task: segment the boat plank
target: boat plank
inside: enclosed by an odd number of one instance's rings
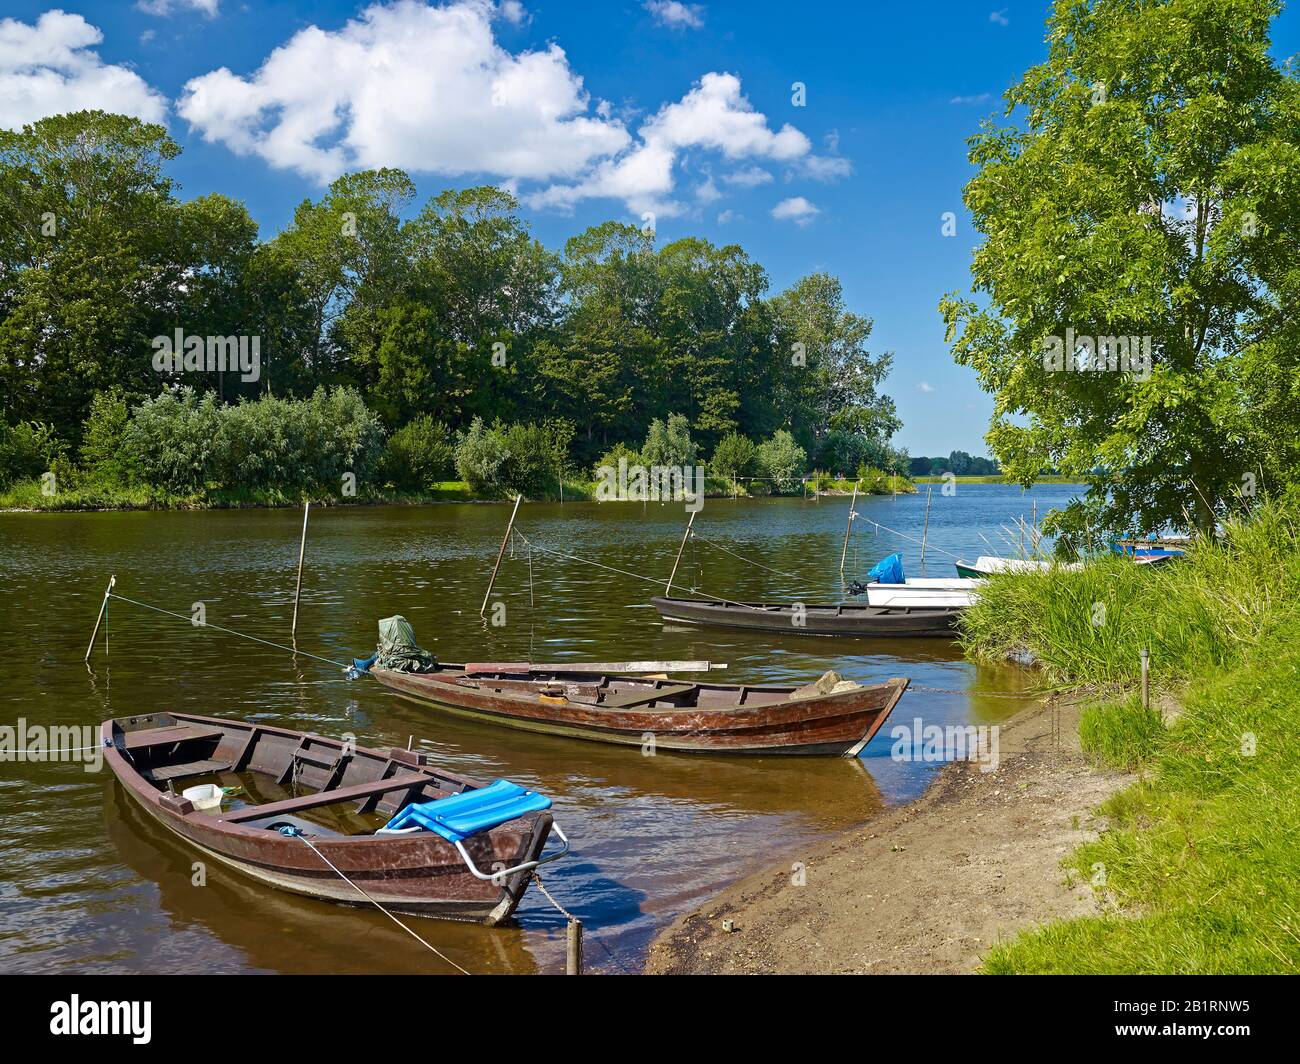
[[[610,708],[629,708],[660,700],[673,698],[691,691],[697,689],[698,685],[685,683],[683,684],[672,684],[650,690],[636,691],[606,699],[600,705]]]
[[[260,819],[268,815],[293,812],[372,796],[399,790],[407,790],[436,782],[426,773],[408,773],[353,786],[323,791],[271,803],[244,807],[224,813],[217,819],[225,823],[237,823],[248,820]]]

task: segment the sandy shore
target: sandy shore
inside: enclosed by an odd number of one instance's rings
[[[1026,710],[1002,728],[999,768],[986,774],[972,762],[949,763],[920,801],[884,813],[834,839],[733,885],[703,908],[678,920],[657,939],[648,957],[647,971],[654,974],[756,973],[966,973],[975,971],[988,947],[1022,929],[1051,920],[1097,911],[1087,883],[1067,883],[1060,859],[1105,826],[1093,813],[1103,798],[1132,781],[1132,777],[1098,769],[1080,754],[1077,737],[1078,705],[1056,703]],[[797,864],[803,864],[805,883],[796,886]]]

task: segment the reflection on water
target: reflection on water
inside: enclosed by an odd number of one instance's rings
[[[110,658],[98,648],[91,672],[80,663],[107,577],[115,572],[120,593],[187,615],[201,601],[210,622],[287,643],[301,517],[290,510],[148,514],[0,515],[0,641],[7,681],[0,689],[0,724],[93,725],[112,715],[171,710],[258,720],[335,736],[351,731],[367,747],[420,745],[452,770],[483,779],[506,777],[549,793],[575,850],[546,874],[548,889],[586,924],[590,967],[633,971],[657,929],[736,876],[921,792],[937,765],[891,762],[888,724],[859,760],[642,757],[637,750],[507,730],[453,717],[395,696],[370,680],[348,682],[326,665],[117,603],[110,608]],[[644,576],[644,580],[534,553],[531,578],[522,544],[507,556],[497,585],[508,623],[485,626],[477,612],[507,514],[500,505],[323,509],[312,513],[298,648],[342,662],[373,648],[378,617],[403,612],[427,647],[446,660],[592,660],[639,657],[702,658],[727,662],[729,683],[811,679],[829,667],[861,681],[908,675],[915,683],[894,714],[903,723],[997,723],[1023,704],[1007,696],[1028,683],[1018,670],[975,668],[946,641],[809,638],[664,624],[647,601],[671,567],[685,521],[679,505],[525,505],[520,524],[533,542]],[[192,852],[133,809],[108,775],[85,773],[79,764],[0,763],[0,954],[7,970],[376,972],[440,972],[445,966],[381,914],[280,894],[209,864],[205,886],[195,886]],[[710,501],[695,523],[700,535],[767,567],[761,568],[697,542],[687,547],[676,584],[739,598],[836,599],[848,499]],[[1070,497],[1071,488],[1018,489],[979,485],[933,500],[928,575],[952,575],[950,554],[1008,553],[1005,533],[1036,500],[1039,514]],[[563,918],[533,889],[518,912],[518,927],[494,930],[420,920],[416,930],[471,972],[556,971],[563,963]],[[910,574],[920,574],[917,545],[873,529],[869,520],[912,534],[921,527],[924,497],[862,498],[846,576],[859,577],[881,556],[901,548]]]

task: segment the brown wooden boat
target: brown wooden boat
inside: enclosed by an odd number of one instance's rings
[[[562,855],[569,846],[548,811],[534,811],[464,839],[460,846],[428,830],[377,834],[391,816],[411,805],[473,791],[485,785],[431,766],[432,755],[395,748],[383,753],[296,731],[215,718],[166,713],[106,720],[100,730],[106,761],[127,792],[152,818],[207,856],[280,889],[346,904],[376,903],[397,911],[497,925],[513,913],[536,867]],[[201,783],[235,785],[243,792],[204,812],[180,792]],[[553,826],[565,846],[543,859],[542,852]]]
[[[490,663],[475,665],[444,664],[427,673],[407,673],[372,667],[370,674],[389,688],[452,712],[531,731],[637,746],[653,741],[656,750],[688,753],[855,756],[880,728],[907,687],[908,680],[899,678],[834,694],[806,693],[800,687],[784,685],[726,685],[641,677],[533,669],[526,663]]]

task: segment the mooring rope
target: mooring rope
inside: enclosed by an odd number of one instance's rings
[[[336,873],[350,886],[363,896],[369,902],[382,912],[401,928],[453,968],[465,975],[473,974],[440,951],[399,919],[384,906],[372,897],[338,868],[306,837],[295,830],[289,837],[300,839],[307,845]]]
[[[924,541],[915,537],[895,530],[868,518],[864,518],[864,523],[872,525],[878,530],[883,530],[892,534],[919,544],[924,543],[927,550],[932,550],[938,553],[944,554],[958,561],[962,560],[960,556],[929,542],[928,539]]]
[[[799,582],[800,586],[807,588],[801,576],[773,568],[745,557],[723,546],[700,535],[692,529],[691,534],[692,540],[697,539],[718,550],[730,555],[747,564]]]
[[[554,898],[546,888],[539,873],[534,870],[532,878],[542,893],[551,904],[569,921],[574,921],[577,919]]]
[[[265,639],[205,621],[200,624],[195,624],[191,616],[160,608],[113,592],[108,597],[139,606],[189,623],[194,627],[211,629],[283,650],[293,654],[299,654],[346,670],[350,665]]]
[[[608,565],[575,555],[553,550],[531,542],[525,534],[519,532],[520,537],[537,551],[568,560],[596,567],[657,586],[663,585],[665,581]],[[758,607],[709,592],[704,588],[690,588],[695,593],[703,595],[707,598],[759,612]]]
[[[570,922],[579,922],[576,917],[555,899],[546,888],[539,873],[535,870],[532,875],[534,881],[541,892],[550,903],[557,910]],[[615,966],[627,974],[639,974],[619,959],[599,937],[590,937],[585,940],[596,943]]]

